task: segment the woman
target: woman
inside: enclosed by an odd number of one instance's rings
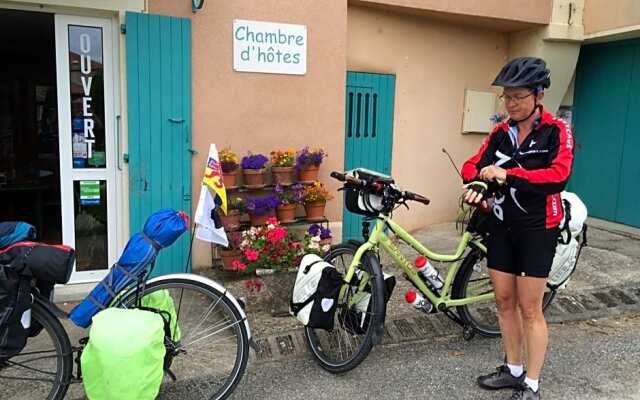
[[[465,162],[462,173],[467,189],[465,201],[491,210],[487,260],[491,278],[495,291],[498,316],[507,362],[495,372],[478,377],[478,384],[485,389],[513,388],[512,399],[534,400],[540,398],[539,379],[548,342],[547,327],[542,310],[542,301],[557,242],[559,224],[563,217],[560,194],[570,175],[573,158],[573,137],[565,124],[543,108],[544,89],[550,87],[550,73],[543,59],[529,57],[515,58],[505,65],[495,79],[492,85],[504,87],[501,98],[511,119],[496,126],[475,155]],[[487,199],[486,183],[499,182],[494,199]]]

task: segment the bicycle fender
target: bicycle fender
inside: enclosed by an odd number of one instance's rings
[[[378,319],[377,323],[375,324],[372,339],[374,345],[380,344],[382,342],[384,334],[384,328],[386,313],[386,304],[384,300],[384,289],[383,285],[378,285],[378,287],[372,287],[372,290],[376,290],[376,294],[375,298],[379,299],[381,312]],[[377,277],[376,282],[383,282],[383,272],[379,261],[376,255],[372,251],[368,251],[363,255],[363,259],[370,267],[371,271],[369,271],[371,275]]]

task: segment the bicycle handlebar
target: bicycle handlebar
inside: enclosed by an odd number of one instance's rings
[[[367,186],[367,182],[358,178],[339,172],[334,171],[329,175],[333,178],[339,181],[348,183],[356,186],[360,186],[364,187]],[[400,197],[406,200],[415,201],[426,205],[430,204],[430,200],[422,195],[408,191],[400,191],[393,189],[394,191],[398,193]]]

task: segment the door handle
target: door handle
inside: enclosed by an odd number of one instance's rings
[[[175,118],[172,117],[168,118],[169,121],[175,123],[183,123],[186,121],[182,118]]]

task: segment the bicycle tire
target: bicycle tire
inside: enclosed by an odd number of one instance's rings
[[[214,305],[214,309],[221,303],[233,319],[229,325],[235,327],[238,339],[237,355],[232,369],[221,388],[214,393],[204,397],[211,400],[220,400],[228,398],[233,392],[245,373],[249,355],[249,335],[241,313],[233,302],[222,292],[215,287],[199,280],[178,277],[162,279],[148,283],[139,295],[141,298],[155,291],[166,289],[171,290],[181,290],[182,296],[185,289],[193,289],[200,293],[216,299]],[[134,288],[121,297],[115,306],[130,306],[135,300],[136,293]],[[174,383],[169,381],[161,387],[158,399],[168,396],[174,399],[176,395],[169,392],[181,389],[171,387]],[[198,393],[188,391],[179,395],[182,400],[188,399],[190,395],[199,399],[204,398]],[[180,321],[180,307],[177,311],[177,320]],[[209,316],[210,312],[208,312],[205,319]],[[202,340],[198,337],[197,341]]]
[[[452,299],[461,299],[467,297],[468,287],[474,272],[475,265],[487,258],[480,251],[471,251],[465,257],[453,283],[452,294]],[[477,304],[470,304],[456,307],[458,314],[465,324],[474,328],[476,332],[486,337],[500,337],[501,333],[496,314],[494,318],[489,317],[488,323],[479,320],[475,313],[471,311],[471,307],[477,306]],[[549,288],[543,298],[543,312],[555,298],[556,291]],[[490,315],[488,309],[495,314],[495,311],[485,307],[483,310],[485,315]],[[495,299],[490,299],[487,305],[495,306]],[[488,271],[479,273],[486,275],[485,279],[489,280]]]
[[[16,398],[23,398],[29,394],[42,395],[48,391],[43,387],[44,393],[40,392],[35,382],[39,379],[24,375],[39,371],[47,375],[53,372],[42,372],[40,363],[44,360],[52,357],[43,357],[42,353],[55,352],[55,358],[56,370],[52,388],[46,396],[46,400],[60,400],[64,398],[71,382],[74,363],[72,349],[68,335],[58,318],[44,305],[34,300],[31,311],[32,326],[40,325],[42,328],[36,337],[29,338],[26,346],[20,353],[8,360],[10,366],[5,369],[0,368],[0,382],[7,381],[1,385],[0,394],[7,389],[8,382],[23,380],[30,383],[28,388],[39,393],[24,393],[24,386],[18,388],[21,392]],[[26,365],[29,361],[21,359],[32,354],[36,354],[36,358],[31,358],[32,361],[40,361],[39,364],[23,367],[16,367],[20,374],[20,378],[5,374],[7,370],[17,363]],[[46,334],[51,338],[54,350],[44,350],[36,349]]]
[[[376,342],[376,330],[384,324],[385,304],[383,296],[384,284],[379,265],[371,265],[377,262],[377,257],[368,253],[362,259],[362,269],[368,273],[371,279],[371,311],[366,313],[372,316],[363,335],[354,335],[343,326],[344,319],[340,321],[340,309],[336,313],[334,320],[335,326],[332,332],[341,331],[337,335],[346,334],[345,340],[350,336],[362,336],[362,341],[351,355],[340,361],[333,359],[322,349],[332,347],[322,343],[320,338],[330,334],[323,330],[305,327],[305,337],[307,345],[313,357],[322,368],[334,374],[344,373],[355,368],[365,360]],[[357,247],[347,244],[340,244],[332,247],[325,257],[325,261],[335,265],[335,260],[346,255],[354,255]],[[348,265],[336,266],[336,267],[340,273],[344,273]]]

